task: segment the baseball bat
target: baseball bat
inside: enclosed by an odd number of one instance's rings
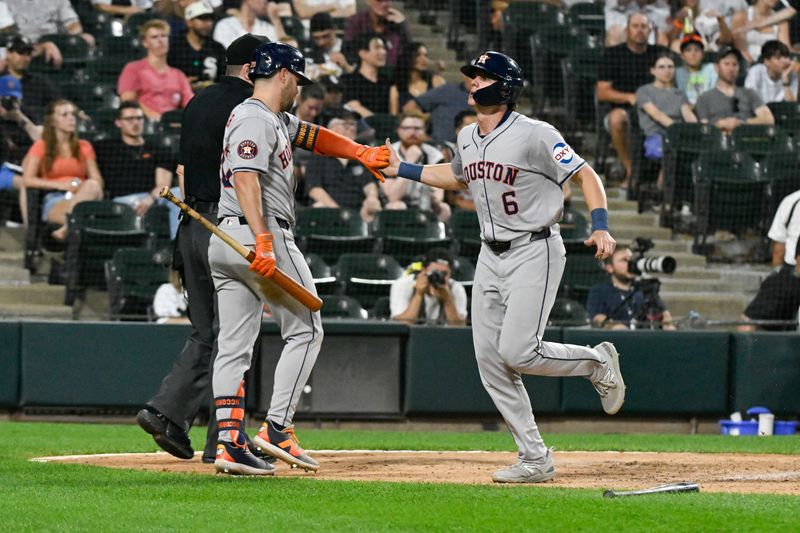
[[[622,491],[607,490],[602,494],[606,498],[611,498],[633,496],[647,495],[651,494],[668,493],[699,492],[699,484],[692,482],[679,482],[655,486],[650,488],[638,490]]]
[[[237,241],[218,227],[207,220],[193,209],[179,199],[165,186],[159,193],[160,197],[164,198],[176,205],[185,213],[197,221],[213,234],[218,237],[231,247],[246,260],[250,263],[255,259],[255,252]],[[321,310],[322,300],[313,294],[287,274],[277,267],[269,279],[311,311]]]

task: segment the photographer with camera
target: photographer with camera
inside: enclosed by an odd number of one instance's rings
[[[403,276],[395,281],[391,287],[390,305],[392,319],[412,324],[462,326],[466,324],[467,308],[467,294],[462,284],[451,279],[453,258],[448,250],[441,248],[431,248],[422,263],[413,263]]]
[[[592,287],[588,295],[587,308],[593,327],[609,329],[635,329],[641,325],[654,329],[660,325],[663,330],[676,330],[671,314],[657,293],[660,283],[656,278],[641,278],[636,275],[644,272],[662,272],[671,273],[675,267],[675,260],[667,256],[656,258],[643,258],[644,251],[652,246],[652,241],[637,238],[636,245],[638,257],[634,258],[634,250],[628,246],[618,246],[614,253],[603,262],[610,279]]]

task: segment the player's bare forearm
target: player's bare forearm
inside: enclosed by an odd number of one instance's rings
[[[448,190],[464,190],[468,188],[466,184],[458,180],[452,170],[449,163],[432,165],[425,165],[422,173],[421,182],[427,185],[441,189]]]
[[[234,186],[239,204],[250,228],[255,235],[263,234],[269,232],[268,228],[264,219],[263,210],[261,199],[261,191],[258,176],[255,172],[236,172],[234,175]]]
[[[599,177],[593,169],[587,164],[570,179],[580,187],[583,193],[587,208],[591,211],[597,208],[607,209],[607,199],[603,185]]]

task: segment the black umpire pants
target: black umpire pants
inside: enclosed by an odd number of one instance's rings
[[[194,419],[203,405],[209,406],[209,423],[204,455],[214,457],[217,435],[215,411],[212,407],[211,380],[218,330],[214,285],[208,260],[208,249],[211,233],[191,217],[184,216],[177,233],[176,247],[183,286],[187,292],[189,305],[188,312],[192,327],[192,332],[169,373],[163,380],[158,391],[147,404],[161,413],[172,422],[188,431]],[[216,225],[217,220],[216,209],[199,209],[195,209],[205,218]]]

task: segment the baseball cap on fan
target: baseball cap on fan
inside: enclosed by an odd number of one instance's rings
[[[230,44],[226,50],[226,65],[242,65],[249,64],[255,59],[254,54],[259,45],[270,41],[267,37],[248,33],[236,39]]]
[[[8,42],[6,46],[7,50],[13,52],[24,54],[31,54],[34,48],[33,44],[26,37],[20,36],[13,36]]]
[[[213,17],[213,9],[201,1],[199,1],[188,5],[184,11],[184,17],[186,21],[196,18],[204,16],[209,16]]]
[[[11,97],[18,99],[22,99],[22,85],[19,79],[11,75],[6,75],[1,77],[0,78],[0,98]]]

